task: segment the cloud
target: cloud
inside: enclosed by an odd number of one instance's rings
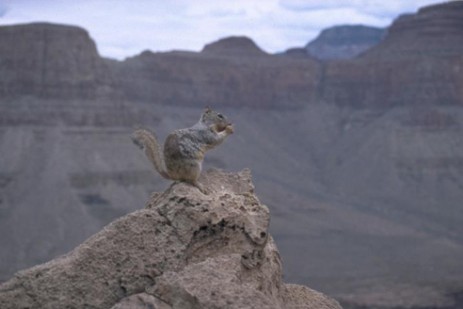
[[[77,25],[87,29],[96,42],[100,53],[104,56],[120,59],[137,54],[144,50],[163,51],[177,49],[200,51],[205,44],[230,35],[244,35],[253,39],[260,47],[269,52],[281,51],[291,47],[303,46],[325,28],[340,24],[367,24],[377,26],[386,26],[398,15],[405,12],[414,12],[420,6],[438,2],[434,0],[413,0],[405,1],[397,0],[381,1],[353,0],[349,1],[331,0],[316,1],[306,0],[268,0],[264,1],[254,0],[217,0],[211,1],[171,0],[167,1],[157,0],[89,0],[69,1],[47,0],[3,0],[0,8],[9,8],[0,19],[0,24],[7,24],[40,21]]]
[[[404,13],[413,13],[420,7],[426,6],[430,4],[434,4],[440,2],[437,0],[414,0],[410,1],[394,0],[385,1],[381,0],[352,0],[348,1],[330,0],[319,1],[301,0],[280,0],[279,5],[286,10],[301,11],[315,11],[319,10],[328,11],[335,9],[352,9],[362,14],[380,17],[394,18],[398,15]]]
[[[314,10],[340,8],[353,8],[361,10],[365,9],[371,12],[398,12],[409,9],[410,10],[415,11],[417,7],[421,7],[433,3],[439,2],[435,0],[414,0],[410,1],[394,0],[385,1],[379,0],[352,0],[348,1],[332,0],[317,1],[305,0],[280,0],[279,5],[287,9],[294,10]]]
[[[4,16],[6,13],[8,9],[7,6],[1,3],[0,4],[0,17]]]

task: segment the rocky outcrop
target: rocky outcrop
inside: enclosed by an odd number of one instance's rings
[[[460,86],[463,82],[463,75],[460,70],[463,65],[463,38],[461,34],[463,30],[463,2],[457,1],[422,8],[417,13],[399,17],[391,26],[384,40],[376,46],[364,53],[357,60],[331,62],[324,66],[321,77],[320,99],[340,105],[367,108],[386,108],[399,105],[463,105],[463,93]]]
[[[0,286],[0,300],[3,308],[144,308],[148,307],[163,308],[341,308],[337,302],[305,287],[282,283],[282,266],[278,251],[272,238],[268,233],[269,211],[256,197],[248,169],[236,174],[229,174],[217,171],[209,171],[201,180],[213,193],[206,196],[193,187],[182,183],[172,185],[166,192],[154,194],[145,208],[114,221],[68,254],[44,264],[19,272],[10,280]]]
[[[112,92],[110,75],[107,67],[98,54],[95,43],[90,38],[86,30],[77,27],[44,23],[34,23],[24,25],[4,26],[0,27],[0,95],[4,97],[22,95],[32,95],[43,98],[92,99],[110,96]]]
[[[317,82],[318,63],[311,59],[294,59],[269,55],[257,56],[252,52],[250,57],[247,52],[237,52],[228,45],[240,40],[231,39],[224,43],[227,47],[223,53],[219,52],[222,43],[208,47],[202,53],[184,52],[154,53],[147,51],[138,56],[129,59],[119,64],[117,74],[120,79],[119,84],[123,85],[126,97],[130,100],[148,102],[158,102],[171,105],[195,106],[223,106],[265,108],[279,108],[284,109],[301,107],[314,95]]]
[[[295,47],[297,48],[291,48],[277,55],[284,56],[295,58],[303,58],[301,59],[312,57],[307,51],[305,48]]]
[[[30,96],[46,99],[83,100],[149,102],[192,106],[235,106],[291,108],[302,106],[315,91],[318,64],[312,60],[284,59],[266,54],[251,39],[244,37],[229,37],[207,45],[201,53],[187,52],[154,53],[147,51],[121,62],[101,58],[98,54],[95,44],[86,31],[78,27],[43,23],[0,27],[0,98],[12,98]]]
[[[338,105],[359,108],[387,108],[399,105],[462,105],[463,93],[458,85],[463,84],[463,76],[459,68],[463,65],[462,50],[461,21],[463,17],[462,3],[456,1],[424,8],[413,14],[398,18],[388,30],[363,26],[343,26],[330,28],[321,33],[320,37],[306,46],[306,50],[313,52],[319,58],[332,60],[318,63],[309,55],[305,56],[302,49],[291,49],[282,55],[266,55],[250,39],[242,37],[231,37],[207,45],[201,53],[174,52],[170,53],[156,53],[146,52],[120,64],[118,74],[127,98],[132,100],[192,106],[199,103],[205,105],[240,106],[266,108],[301,108],[309,103],[322,101]],[[342,61],[338,59],[353,57],[357,58]]]
[[[207,45],[201,53],[187,52],[154,53],[147,51],[121,62],[104,60],[99,57],[95,45],[84,30],[76,27],[41,24],[0,27],[0,73],[0,95],[9,96],[30,94],[44,98],[118,98],[128,101],[155,102],[187,106],[240,106],[264,108],[301,108],[309,102],[323,101],[343,106],[377,108],[411,104],[428,105],[460,105],[463,101],[463,93],[458,85],[463,84],[463,76],[459,69],[463,64],[462,52],[463,6],[460,2],[450,2],[424,8],[413,14],[401,16],[392,24],[383,40],[383,30],[364,26],[346,26],[334,27],[323,31],[317,39],[306,46],[306,50],[311,51],[321,58],[346,58],[362,52],[360,57],[347,61],[331,61],[321,64],[310,57],[304,57],[302,49],[289,49],[285,57],[266,54],[251,39],[244,37],[229,37]],[[18,43],[13,39],[19,35],[25,39]]]
[[[205,45],[201,53],[211,54],[226,55],[231,55],[244,57],[255,56],[264,56],[267,54],[255,44],[254,41],[247,37],[241,36],[234,36],[230,37],[224,38],[212,43]]]
[[[397,18],[389,28],[384,40],[380,44],[373,48],[364,55],[365,58],[374,59],[378,58],[396,60],[404,58],[409,59],[425,55],[432,56],[455,56],[463,53],[463,1],[447,1],[447,2],[420,8],[417,13],[403,15]]]
[[[386,29],[361,25],[344,25],[342,26],[335,26],[324,30],[312,41],[308,43],[305,47],[307,53],[319,59],[327,60],[332,59],[348,59],[353,58],[376,45],[382,40]]]
[[[436,106],[463,105],[463,93],[460,86],[463,82],[463,76],[459,70],[463,65],[463,58],[460,54],[449,57],[436,57],[424,54],[413,59],[400,59],[378,60],[362,59],[354,61],[336,62],[329,63],[323,68],[322,75],[323,82],[319,90],[319,99],[329,103],[333,103],[340,106],[346,106],[365,109],[386,109],[391,107],[408,105],[415,106]]]
[[[320,63],[309,57],[305,57],[303,49],[291,49],[286,52],[287,57],[266,54],[248,37],[229,37],[206,45],[201,53],[185,52],[155,53],[148,51],[121,62],[105,60],[99,57],[95,45],[85,30],[75,27],[46,24],[36,24],[0,27],[0,97],[31,95],[44,98],[81,99],[117,99],[132,102],[154,102],[165,105],[200,106],[208,105],[290,109],[301,108],[312,102],[322,101],[344,106],[367,108],[385,108],[398,105],[461,105],[463,101],[462,83],[463,47],[463,5],[460,0],[422,8],[415,14],[404,15],[394,22],[383,39],[384,30],[365,26],[342,26],[325,29],[316,40],[307,45],[305,50],[322,59],[339,59]],[[338,60],[360,54],[357,58],[344,61]]]

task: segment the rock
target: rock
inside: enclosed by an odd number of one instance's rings
[[[85,30],[75,27],[40,23],[0,27],[0,74],[5,77],[0,81],[0,96],[19,96],[30,95],[43,98],[76,99],[116,99],[131,102],[157,102],[164,105],[191,106],[222,106],[289,109],[302,108],[311,103],[321,101],[344,106],[381,108],[407,104],[462,105],[463,94],[459,86],[463,83],[462,67],[463,39],[463,5],[459,0],[422,8],[417,13],[401,16],[386,30],[364,26],[339,26],[324,30],[317,39],[307,45],[304,50],[322,59],[335,59],[357,57],[348,61],[331,61],[321,64],[310,57],[304,57],[304,51],[296,48],[288,50],[285,57],[266,54],[248,37],[229,37],[206,45],[201,53],[185,52],[155,53],[147,51],[121,62],[103,59],[99,56],[94,43]],[[86,117],[77,117],[79,121]]]
[[[303,59],[312,57],[307,51],[305,48],[291,48],[280,54],[278,55],[285,56],[286,56],[294,58],[298,58]]]
[[[201,53],[184,52],[155,53],[147,51],[124,61],[114,61],[100,57],[95,44],[86,31],[78,27],[43,23],[30,24],[0,27],[0,73],[3,77],[0,81],[0,96],[16,98],[27,95],[42,99],[115,101],[144,102],[159,102],[163,104],[211,106],[235,106],[292,108],[303,105],[314,92],[318,64],[312,60],[283,59],[265,53],[251,39],[244,37],[231,37],[206,45]],[[75,117],[66,113],[64,121],[75,118],[78,123],[92,117],[81,116]],[[40,120],[54,118],[62,113],[58,112],[51,117],[41,115]],[[119,107],[111,106],[112,113]]]
[[[113,93],[111,76],[108,68],[98,54],[95,44],[84,29],[78,27],[45,23],[26,24],[0,27],[0,73],[3,77],[0,81],[0,96],[32,95],[44,98],[64,98],[68,99],[77,98],[92,99],[109,96]]]
[[[145,293],[139,293],[125,298],[112,307],[110,309],[144,309],[148,308],[159,309],[172,309],[172,306],[168,304],[156,297],[152,295]]]
[[[194,187],[183,183],[173,184],[166,192],[153,194],[145,209],[134,212],[113,222],[69,253],[47,263],[19,272],[10,280],[0,286],[0,300],[3,308],[111,308],[115,309],[152,307],[157,308],[341,308],[337,302],[307,288],[282,282],[282,267],[279,254],[272,237],[268,234],[269,214],[267,207],[261,204],[255,194],[249,170],[234,174],[213,170],[204,175],[201,180],[213,193],[206,196]]]
[[[383,59],[400,59],[404,58],[411,59],[424,54],[436,56],[454,56],[463,53],[463,36],[461,35],[463,30],[463,2],[459,1],[446,1],[448,2],[427,6],[420,9],[414,14],[406,14],[397,18],[388,29],[387,34],[382,42],[367,52],[364,57],[370,59],[382,58]]]
[[[235,56],[264,56],[267,54],[255,44],[254,41],[247,37],[241,36],[234,36],[230,37],[224,38],[212,43],[205,45],[201,53],[210,54],[228,55]]]
[[[386,29],[361,25],[342,25],[325,29],[312,41],[305,46],[305,52],[319,59],[327,60],[332,59],[349,59],[355,57],[379,43],[383,38]]]
[[[218,52],[223,44],[208,46],[202,53],[184,52],[152,53],[148,51],[124,61],[117,66],[119,82],[128,100],[147,102],[161,102],[165,104],[179,106],[218,106],[289,109],[301,107],[314,95],[317,82],[318,63],[312,59],[296,59],[271,55],[256,56],[258,52],[251,48],[254,52],[240,46],[241,40],[230,39],[225,45],[223,52]],[[239,43],[236,48],[228,47],[234,43]]]
[[[319,94],[322,100],[344,106],[352,106],[358,108],[389,108],[393,106],[410,105],[427,106],[452,105],[461,106],[463,102],[463,94],[460,86],[463,82],[463,75],[461,74],[463,46],[463,2],[455,1],[431,6],[420,9],[417,13],[400,17],[391,25],[384,40],[355,59],[350,61],[339,61],[328,63],[323,69],[321,77],[323,81]]]

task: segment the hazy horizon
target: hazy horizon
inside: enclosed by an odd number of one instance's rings
[[[323,1],[325,2],[296,0],[247,1],[243,0],[230,2],[222,0],[212,2],[208,1],[196,1],[176,0],[167,2],[142,0],[135,3],[124,0],[113,1],[105,0],[92,1],[88,0],[69,2],[50,0],[39,1],[25,0],[5,0],[0,3],[0,25],[6,25],[35,22],[47,22],[73,25],[85,28],[96,42],[100,54],[105,57],[121,59],[138,54],[144,50],[160,51],[181,50],[200,51],[204,45],[225,37],[233,35],[247,36],[254,40],[259,47],[270,53],[279,52],[292,47],[303,46],[316,37],[322,29],[337,25],[349,25],[360,24],[381,27],[386,27],[398,16],[404,13],[412,13],[421,7],[442,2],[434,0],[416,0],[404,2],[397,0],[387,2],[359,0],[345,2],[337,0]]]

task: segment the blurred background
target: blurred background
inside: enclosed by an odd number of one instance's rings
[[[463,1],[312,1],[296,0],[268,1],[110,1],[0,0],[0,248],[0,282],[8,279],[18,270],[45,262],[72,249],[113,220],[143,207],[152,191],[162,191],[170,184],[157,175],[141,151],[131,143],[130,135],[134,128],[144,126],[154,130],[162,141],[172,130],[194,125],[206,105],[223,112],[235,124],[235,134],[205,157],[205,167],[218,167],[230,172],[250,167],[258,196],[271,209],[271,232],[283,257],[285,280],[310,286],[338,299],[345,308],[463,308]]]

